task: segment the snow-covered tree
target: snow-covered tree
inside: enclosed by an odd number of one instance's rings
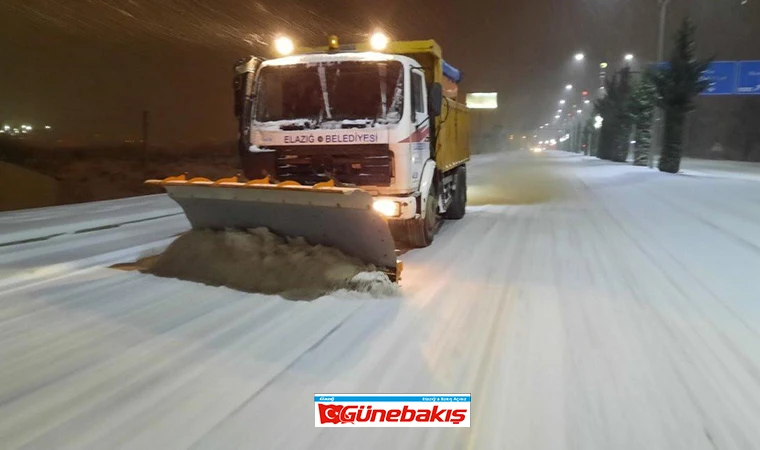
[[[687,17],[682,23],[677,33],[675,47],[671,55],[668,67],[657,71],[652,78],[656,87],[659,97],[659,105],[665,112],[663,146],[659,162],[659,169],[664,172],[677,173],[680,169],[680,164],[683,151],[684,125],[687,113],[695,108],[694,98],[709,87],[709,81],[701,79],[703,73],[709,66],[712,60],[701,60],[696,58],[695,27]]]
[[[654,109],[656,105],[657,95],[656,87],[652,81],[652,73],[648,72],[643,75],[634,88],[630,105],[634,128],[634,159],[633,164],[639,166],[646,166],[648,162],[649,149],[651,148],[651,132]]]
[[[625,162],[627,158],[630,133],[632,124],[631,120],[630,105],[631,92],[630,81],[630,67],[622,68],[613,78],[605,80],[605,95],[595,102],[595,112],[604,119],[599,138],[598,154],[600,158],[618,162]]]

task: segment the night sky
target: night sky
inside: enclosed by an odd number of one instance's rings
[[[303,44],[324,44],[327,34],[339,34],[343,43],[365,39],[368,33],[381,28],[395,39],[435,39],[442,45],[445,59],[463,71],[466,91],[499,91],[498,122],[511,131],[529,130],[550,119],[566,82],[586,89],[602,59],[614,64],[627,52],[635,53],[638,62],[655,58],[658,10],[656,0],[469,0],[465,1],[397,0],[370,2],[363,0],[310,1],[292,0],[243,1],[239,0],[1,0],[0,13],[0,121],[51,124],[59,137],[90,143],[139,139],[141,110],[151,110],[153,143],[197,143],[235,139],[231,88],[232,64],[241,56],[253,54],[270,56],[268,44],[275,33],[287,33]],[[741,5],[741,0],[673,0],[668,21],[669,37],[687,11],[700,27],[700,53],[720,59],[760,59],[760,0]],[[588,57],[583,70],[572,61],[572,54],[582,49]]]

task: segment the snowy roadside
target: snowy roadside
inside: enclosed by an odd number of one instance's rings
[[[760,181],[760,163],[736,161],[713,160],[684,157],[681,164],[681,169],[677,175],[706,178],[718,178],[751,181]],[[584,168],[589,171],[586,175],[598,178],[614,177],[634,173],[641,174],[654,171],[658,172],[656,168],[652,169],[645,166],[633,166],[630,156],[625,164],[605,161],[596,157],[583,155],[575,153],[556,150],[547,150],[543,152],[555,158],[568,158],[576,162],[586,162],[591,164]],[[593,164],[599,164],[598,168]]]

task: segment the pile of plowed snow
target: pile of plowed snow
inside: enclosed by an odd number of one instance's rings
[[[177,238],[146,272],[159,276],[198,282],[215,286],[223,286],[248,292],[280,295],[292,299],[313,299],[341,289],[364,292],[380,297],[398,295],[397,286],[373,266],[364,264],[356,258],[352,258],[333,248],[311,245],[302,238],[282,238],[263,228],[258,229],[217,231],[205,230],[193,230]]]

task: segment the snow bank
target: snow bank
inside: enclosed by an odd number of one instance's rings
[[[303,238],[282,238],[263,228],[244,230],[212,231],[208,230],[192,230],[174,241],[146,272],[159,276],[198,282],[215,286],[224,286],[248,292],[280,295],[289,299],[310,300],[341,289],[364,292],[379,297],[397,294],[397,286],[392,283],[385,274],[376,271],[375,267],[348,256],[336,249],[308,244]]]

